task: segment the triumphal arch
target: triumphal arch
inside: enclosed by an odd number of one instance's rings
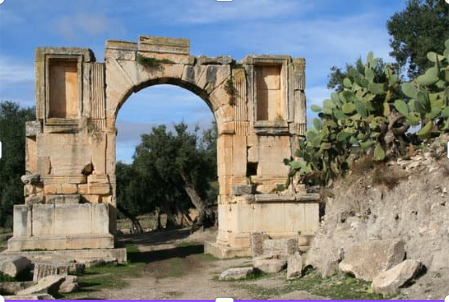
[[[220,257],[249,255],[251,231],[263,232],[272,237],[300,236],[300,244],[305,245],[318,227],[319,221],[317,196],[299,190],[278,192],[279,185],[284,184],[289,170],[282,160],[293,156],[299,139],[306,131],[305,60],[284,55],[249,55],[239,62],[228,56],[211,57],[190,55],[190,40],[184,39],[140,36],[137,42],[108,40],[105,46],[104,62],[96,62],[93,52],[86,48],[37,48],[35,55],[36,120],[26,124],[26,174],[22,179],[24,186],[25,204],[14,207],[14,234],[7,245],[10,252],[33,250],[64,250],[113,249],[116,226],[116,118],[121,107],[130,95],[152,85],[163,84],[177,85],[191,91],[204,100],[214,114],[218,127],[217,157],[219,186],[218,209],[219,232],[216,241],[206,244],[206,251]]]

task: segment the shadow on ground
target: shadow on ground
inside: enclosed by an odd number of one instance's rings
[[[192,255],[200,254],[204,254],[204,246],[201,244],[195,244],[197,245],[182,246],[168,249],[152,251],[144,252],[140,252],[136,251],[128,252],[128,260],[133,263],[144,263],[148,264],[153,262],[162,261],[174,258],[185,258]]]

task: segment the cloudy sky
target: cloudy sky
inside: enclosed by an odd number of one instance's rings
[[[191,42],[191,55],[231,55],[239,61],[247,54],[284,54],[306,58],[307,88],[308,107],[315,103],[319,104],[330,94],[326,87],[330,66],[344,66],[346,62],[353,62],[361,55],[363,59],[371,49],[379,57],[389,60],[389,37],[385,24],[391,15],[405,7],[406,0],[234,0],[230,2],[218,2],[214,0],[24,0],[5,0],[0,6],[0,100],[14,100],[25,106],[34,106],[34,73],[33,69],[34,49],[39,46],[89,47],[94,51],[98,62],[103,60],[104,46],[106,39],[137,41],[138,35],[148,35],[189,38]],[[200,98],[188,91],[175,86],[161,85],[147,88],[131,96],[121,110],[118,117],[117,159],[130,162],[141,133],[149,131],[153,125],[163,123],[170,124],[181,121],[206,127],[213,118],[212,113]]]

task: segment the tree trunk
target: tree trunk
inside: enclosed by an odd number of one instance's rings
[[[183,178],[184,182],[184,188],[192,203],[199,212],[199,214],[196,221],[196,225],[204,227],[209,227],[214,226],[215,222],[215,215],[212,210],[207,208],[206,203],[202,199],[196,190],[192,181],[183,173],[181,173],[181,177]]]
[[[143,233],[143,229],[140,223],[136,217],[136,216],[132,214],[126,209],[119,204],[117,204],[117,209],[126,217],[131,220],[132,224],[132,233]]]

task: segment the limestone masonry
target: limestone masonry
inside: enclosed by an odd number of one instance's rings
[[[219,192],[218,202],[219,230],[217,241],[206,245],[206,251],[221,257],[250,254],[250,232],[263,232],[272,238],[304,236],[302,242],[308,242],[307,236],[312,236],[319,226],[318,196],[301,191],[290,191],[290,195],[276,194],[277,185],[284,184],[289,168],[283,164],[283,159],[293,156],[299,138],[306,133],[305,59],[281,55],[249,55],[239,62],[228,56],[212,57],[189,55],[190,40],[182,39],[140,36],[138,42],[116,41],[108,40],[105,46],[104,63],[97,63],[92,50],[84,48],[37,48],[35,55],[36,120],[26,124],[26,167],[27,175],[23,177],[25,204],[14,207],[14,237],[9,240],[8,251],[45,250],[114,249],[114,236],[116,228],[116,118],[121,107],[130,95],[150,86],[160,84],[173,84],[192,91],[207,103],[217,122],[219,135],[217,145]]]

